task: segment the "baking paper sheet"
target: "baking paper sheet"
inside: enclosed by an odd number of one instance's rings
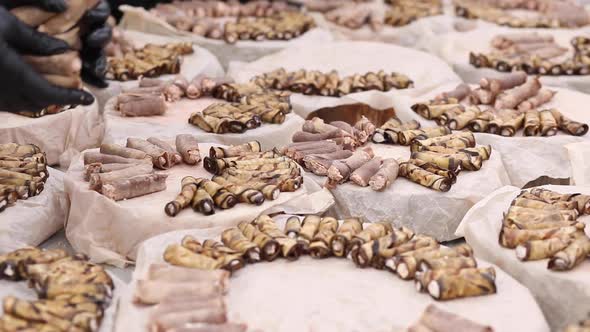
[[[114,283],[115,287],[111,304],[104,312],[104,317],[98,330],[98,332],[113,332],[114,326],[115,316],[120,298],[127,286],[127,285],[111,273],[109,273]],[[17,282],[8,281],[4,280],[0,280],[0,299],[3,299],[8,296],[14,296],[20,299],[29,300],[29,301],[39,299],[33,289],[27,287],[27,283],[25,281]],[[4,314],[2,308],[0,305],[0,316]]]
[[[464,218],[457,232],[460,236],[464,235],[468,244],[472,246],[477,256],[488,261],[493,262],[529,289],[539,304],[553,331],[561,331],[565,326],[586,318],[588,314],[588,300],[590,296],[590,261],[586,260],[571,271],[557,272],[546,269],[548,260],[521,262],[517,258],[514,250],[501,247],[498,243],[498,239],[502,224],[503,213],[507,211],[511,202],[520,192],[519,188],[508,186],[497,190],[474,206]],[[590,187],[568,186],[546,186],[545,188],[563,193],[578,193],[590,194]],[[578,219],[589,225],[590,217],[584,216]],[[585,233],[589,233],[588,225]]]
[[[354,216],[363,216],[365,221],[376,222],[384,220],[392,222],[397,226],[406,226],[418,233],[429,235],[440,241],[446,241],[458,238],[455,234],[456,229],[460,221],[470,208],[488,194],[509,183],[499,152],[493,150],[489,161],[484,161],[482,169],[476,172],[462,171],[457,177],[457,181],[449,192],[443,193],[422,186],[402,177],[398,177],[389,188],[382,192],[373,191],[370,187],[361,187],[350,182],[340,185],[331,190],[336,202],[332,210],[338,218],[343,218]],[[410,154],[409,147],[405,146],[378,144],[370,144],[376,155],[384,158],[395,158],[401,161],[409,159]],[[328,177],[310,176],[319,184],[324,184]]]
[[[536,32],[542,34],[550,34],[554,36],[556,43],[564,47],[571,49],[571,39],[576,36],[585,36],[590,32],[590,28],[586,27],[578,29],[518,29],[503,27],[482,21],[478,21],[478,29],[464,33],[456,32],[442,35],[438,35],[428,38],[421,46],[426,47],[432,52],[451,65],[455,72],[464,80],[469,83],[478,83],[481,78],[492,75],[499,72],[495,70],[487,68],[477,68],[469,64],[469,52],[488,53],[491,49],[490,43],[492,38],[498,34],[517,33]],[[567,88],[587,93],[590,93],[590,76],[549,76],[545,75],[541,77],[541,82],[546,85]]]
[[[461,82],[458,77],[447,64],[433,56],[422,52],[393,45],[371,42],[356,42],[347,41],[330,43],[309,43],[304,47],[292,47],[247,64],[236,62],[232,62],[227,74],[238,82],[247,82],[255,76],[280,68],[292,71],[301,69],[326,71],[337,70],[341,77],[356,74],[364,74],[370,71],[376,72],[380,70],[404,74],[414,81],[415,88],[399,90],[392,90],[388,92],[372,91],[354,93],[341,97],[307,96],[300,94],[293,94],[290,99],[295,112],[305,119],[312,112],[320,108],[359,103],[367,104],[376,109],[390,108],[393,100],[401,96],[410,96],[418,93],[423,94],[444,83]]]
[[[168,108],[164,115],[160,116],[138,117],[124,117],[115,109],[117,97],[113,97],[107,104],[105,108],[107,123],[107,130],[105,142],[125,142],[131,132],[134,136],[145,137],[154,136],[173,139],[179,134],[183,133],[195,135],[200,142],[213,143],[228,145],[239,144],[255,140],[259,141],[264,149],[270,149],[290,143],[292,134],[301,129],[304,122],[300,117],[292,113],[287,115],[284,123],[280,124],[263,123],[259,128],[248,130],[240,134],[229,133],[225,134],[217,134],[205,132],[198,127],[187,122],[192,113],[203,110],[211,104],[225,101],[219,99],[207,98],[192,100],[186,98],[174,103],[168,103]]]
[[[49,115],[38,118],[31,118],[7,112],[0,112],[0,144],[13,142],[21,144],[33,143],[41,148],[46,154],[49,165],[59,165],[63,168],[67,168],[72,160],[80,151],[98,146],[104,137],[105,123],[103,115],[100,111],[97,102],[89,106],[80,106],[57,114]]]
[[[324,43],[332,41],[332,36],[328,31],[317,28],[309,31],[294,39],[287,41],[268,40],[266,41],[239,41],[233,45],[229,44],[222,40],[218,40],[207,38],[183,31],[178,30],[161,19],[142,8],[134,7],[124,5],[119,8],[124,14],[120,24],[121,27],[127,30],[133,30],[167,36],[169,36],[190,41],[209,50],[217,57],[224,68],[227,68],[230,61],[252,61],[290,46],[300,45],[301,46],[311,42],[320,42]]]
[[[66,227],[66,237],[76,251],[87,254],[95,262],[111,264],[120,267],[135,260],[138,248],[141,243],[151,237],[174,230],[185,229],[222,229],[235,225],[243,220],[253,219],[263,212],[287,211],[293,213],[315,213],[325,211],[332,203],[332,197],[312,181],[305,179],[301,189],[292,193],[282,192],[277,200],[267,201],[259,206],[240,203],[231,209],[225,210],[216,209],[216,214],[206,216],[195,212],[188,207],[175,217],[166,216],[164,206],[179,194],[181,178],[188,176],[212,178],[210,174],[200,164],[198,167],[181,164],[164,172],[168,174],[166,190],[127,200],[115,202],[90,189],[88,183],[83,180],[84,167],[82,157],[70,166],[65,178],[65,190],[71,202],[69,217]],[[201,157],[208,155],[211,144],[200,144]]]
[[[573,185],[582,186],[590,186],[590,141],[588,142],[571,143],[564,146],[567,150],[570,161],[570,165],[572,170],[572,179]]]
[[[565,146],[578,142],[590,142],[590,134],[580,137],[572,136],[559,132],[556,136],[548,137],[525,137],[520,129],[515,137],[506,137],[483,133],[475,133],[477,143],[484,145],[490,144],[496,152],[500,152],[504,166],[510,178],[510,184],[519,187],[523,187],[528,183],[542,176],[546,176],[555,180],[562,180],[566,182],[572,177],[572,166],[570,166],[570,154]],[[580,106],[590,104],[590,95],[562,88],[549,88],[558,92],[551,101],[541,106],[541,109],[555,108],[570,119],[590,125],[590,113]],[[395,107],[397,114],[402,120],[407,121],[414,119],[427,127],[436,126],[435,122],[423,118],[411,110],[411,105],[421,102],[426,102],[434,97],[437,93],[453,90],[456,84],[449,84],[439,87],[435,90],[418,97],[399,98],[395,102]],[[584,166],[576,162],[576,166],[583,170]],[[570,149],[576,149],[574,144]],[[579,153],[583,153],[581,149]]]
[[[69,206],[69,202],[63,188],[63,180],[64,174],[56,169],[48,168],[49,176],[45,184],[44,189],[39,195],[23,200],[19,200],[12,206],[7,207],[3,212],[0,212],[0,254],[12,251],[27,246],[37,246],[63,227],[68,213]]]
[[[205,49],[197,46],[193,46],[194,53],[189,55],[183,56],[182,64],[180,68],[180,74],[189,80],[198,75],[203,74],[212,77],[221,77],[225,74],[220,63],[212,53]],[[138,80],[124,81],[120,81],[108,80],[109,86],[104,89],[88,86],[97,99],[102,110],[107,102],[111,97],[120,94],[123,89],[134,88],[138,86]],[[171,43],[183,42],[175,38],[127,30],[123,31],[125,38],[132,42],[135,47],[142,47],[147,43],[161,45]],[[175,75],[164,75],[157,78],[164,80],[172,79]]]
[[[231,277],[229,291],[226,297],[229,321],[248,323],[249,331],[298,332],[302,331],[343,332],[363,331],[380,332],[401,331],[417,320],[428,304],[434,304],[444,310],[450,311],[480,323],[493,326],[495,332],[532,331],[550,331],[541,312],[528,290],[519,284],[500,269],[496,268],[498,293],[494,295],[455,300],[446,302],[435,302],[430,296],[416,291],[413,282],[402,280],[386,271],[357,268],[352,261],[338,258],[316,259],[301,257],[298,261],[290,262],[283,259],[246,266]],[[202,240],[220,235],[206,230],[194,230],[167,233],[149,240],[140,248],[134,280],[144,277],[150,264],[163,262],[162,255],[167,245],[180,242],[185,235],[190,234]],[[148,317],[149,309],[140,309],[131,303],[135,282],[132,282],[121,302],[115,332],[144,331]],[[285,218],[280,218],[279,225],[283,227]],[[490,266],[480,260],[480,267]]]

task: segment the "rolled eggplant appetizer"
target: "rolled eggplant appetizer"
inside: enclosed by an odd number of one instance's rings
[[[422,147],[431,146],[440,146],[450,148],[456,148],[458,149],[475,147],[475,138],[472,132],[461,132],[459,133],[431,138],[423,140],[415,140],[411,146],[411,152],[420,151]]]
[[[240,156],[245,154],[261,152],[261,144],[257,141],[251,141],[240,145],[236,145],[225,148],[219,147],[211,147],[209,154],[211,158],[220,158],[235,157]]]
[[[452,185],[452,180],[446,177],[430,172],[419,167],[415,165],[411,162],[400,163],[400,175],[412,181],[428,188],[443,192],[446,192],[450,190]]]
[[[558,252],[549,260],[548,267],[549,269],[559,271],[571,270],[587,258],[590,253],[590,239],[586,235],[582,233],[564,249]]]
[[[203,254],[213,258],[219,258],[223,261],[222,268],[232,273],[244,267],[245,266],[245,262],[242,254],[225,246],[221,243],[212,239],[208,239],[203,242]]]
[[[301,253],[301,249],[299,245],[296,240],[288,236],[278,228],[277,224],[267,215],[262,215],[255,220],[255,224],[261,232],[265,233],[279,243],[281,250],[282,257],[286,258],[289,260],[297,260]]]
[[[240,252],[245,258],[248,263],[255,263],[260,261],[261,255],[260,249],[257,244],[247,239],[244,235],[241,230],[235,227],[233,227],[222,231],[221,237],[223,244],[233,250]]]
[[[297,240],[300,244],[305,252],[309,251],[309,246],[311,242],[317,233],[318,232],[321,221],[322,218],[314,215],[308,215],[302,221]]]
[[[212,258],[201,254],[196,253],[178,244],[172,244],[167,247],[164,253],[164,260],[172,265],[205,270],[212,270],[221,268],[222,264],[221,260]]]
[[[348,218],[350,219],[345,219],[336,232],[331,240],[330,247],[332,252],[334,256],[339,257],[345,257],[348,253],[349,241],[357,234],[363,230],[362,222],[357,218]]]
[[[556,237],[571,236],[584,228],[584,224],[578,223],[573,226],[559,227],[540,229],[522,229],[507,227],[502,227],[499,237],[499,242],[501,246],[513,249],[530,241],[543,240]]]
[[[395,262],[396,263],[395,270],[399,277],[405,280],[412,279],[418,269],[420,262],[424,260],[431,261],[442,258],[459,256],[458,252],[450,248],[443,247],[439,247],[435,249],[426,248],[408,252],[400,255]]]
[[[544,136],[553,136],[557,134],[558,126],[557,120],[555,118],[553,114],[550,110],[544,110],[539,112],[540,121],[541,129],[541,135]]]
[[[275,260],[280,254],[280,246],[278,242],[271,237],[265,233],[260,231],[255,226],[248,222],[245,221],[238,224],[238,228],[242,233],[247,240],[252,242],[256,244],[260,250],[261,254],[261,258],[269,262]]]
[[[473,268],[477,267],[477,262],[473,257],[459,256],[454,257],[447,257],[432,259],[422,259],[419,264],[418,271],[439,270],[443,269],[448,270],[458,270],[466,268]]]
[[[286,235],[290,238],[297,239],[299,236],[302,227],[300,219],[296,216],[288,217],[285,227],[284,231]]]
[[[414,235],[412,231],[404,227],[399,229],[393,228],[391,233],[377,239],[365,243],[356,251],[351,254],[352,260],[358,266],[363,268],[365,267],[372,266],[378,269],[383,269],[385,266],[385,260],[388,253],[392,249],[409,241]]]
[[[484,269],[462,269],[456,274],[449,273],[441,275],[429,282],[427,286],[428,293],[436,300],[443,301],[458,298],[486,295],[496,293],[495,276],[495,271],[492,267]]]
[[[308,250],[310,255],[315,258],[324,258],[330,256],[332,253],[330,249],[330,245],[332,240],[333,239],[338,227],[338,222],[335,218],[331,217],[324,217],[320,222],[317,233],[314,236],[311,242]]]
[[[385,259],[385,266],[389,271],[395,272],[398,260],[395,256],[401,255],[405,253],[411,252],[419,250],[424,251],[429,251],[438,248],[439,246],[438,242],[431,237],[422,235],[416,235],[411,237],[410,236],[410,240],[402,243],[394,247],[383,250],[380,254],[381,257]]]
[[[574,121],[564,116],[562,113],[555,109],[550,110],[556,120],[560,129],[570,135],[579,136],[585,136],[589,129],[589,126],[586,124]]]
[[[172,201],[166,204],[165,209],[166,214],[172,217],[176,216],[181,210],[189,206],[195,197],[197,193],[198,189],[198,184],[195,182],[193,177],[185,177],[181,182],[181,191],[179,195]]]
[[[476,106],[470,106],[465,108],[465,109],[462,113],[447,121],[447,125],[449,129],[456,130],[461,130],[468,126],[469,123],[477,118],[480,112],[479,108]],[[452,133],[449,131],[443,134],[439,135],[440,136]]]
[[[381,222],[376,223],[371,223],[367,226],[361,231],[357,234],[353,236],[349,242],[347,250],[350,256],[352,257],[356,256],[357,252],[363,244],[380,238],[392,232],[393,228],[391,223]]]
[[[563,235],[556,237],[551,237],[547,239],[539,240],[532,240],[519,245],[516,248],[516,255],[519,260],[524,261],[528,261],[539,260],[549,258],[558,252],[566,248],[573,240],[573,236]]]
[[[238,198],[228,190],[219,184],[213,181],[201,178],[193,180],[198,184],[200,189],[203,189],[209,194],[216,206],[222,209],[228,209],[234,207],[238,202]]]

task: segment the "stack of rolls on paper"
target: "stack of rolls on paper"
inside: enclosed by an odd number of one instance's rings
[[[251,81],[264,88],[284,91],[288,91],[310,95],[331,96],[336,97],[343,96],[352,93],[373,90],[383,91],[385,92],[394,89],[405,89],[413,87],[413,81],[405,75],[394,72],[389,74],[382,70],[376,72],[370,72],[363,74],[357,74],[341,77],[335,69],[327,73],[315,70],[309,70],[302,69],[292,72],[287,72],[284,68],[280,68],[273,71],[261,74],[251,79]]]
[[[416,235],[408,228],[394,228],[391,223],[384,222],[367,224],[364,228],[362,222],[356,218],[347,219],[341,224],[334,218],[309,215],[301,220],[295,216],[288,219],[282,231],[268,215],[263,215],[251,222],[242,222],[238,226],[224,230],[221,234],[221,242],[209,239],[202,243],[193,237],[187,236],[179,244],[171,244],[165,249],[164,260],[172,265],[207,270],[224,269],[234,272],[247,264],[253,264],[262,261],[273,261],[279,257],[295,261],[301,254],[309,254],[312,258],[349,257],[360,268],[371,267],[378,269],[387,269],[398,274],[404,280],[415,279],[417,290],[427,292],[436,300],[449,300],[458,298],[491,294],[496,293],[495,274],[494,268],[478,268],[471,249],[468,245],[461,245],[454,248],[441,247],[435,239],[422,235]]]
[[[501,246],[508,248],[515,249],[517,258],[522,261],[549,259],[547,267],[552,270],[561,271],[573,269],[590,255],[590,239],[584,231],[585,224],[577,220],[579,216],[590,214],[590,195],[575,194],[562,194],[542,188],[535,188],[529,191],[524,191],[516,198],[512,202],[511,206],[505,215],[499,239]]]
[[[47,167],[46,155],[40,148],[33,144],[29,144],[23,145],[15,143],[9,143],[5,144],[0,144],[0,213],[9,206],[14,204],[17,200],[29,198],[40,194],[43,190],[49,174]]]
[[[146,278],[135,281],[134,301],[137,305],[148,306],[149,316],[148,330],[165,332],[172,331],[209,331],[232,332],[245,332],[248,327],[244,324],[233,323],[228,321],[227,312],[224,297],[228,290],[228,272],[221,270],[198,270],[173,266],[166,264],[151,264],[149,268]]]
[[[573,28],[582,27],[590,24],[590,15],[583,5],[578,3],[566,1],[546,1],[540,0],[522,1],[518,0],[496,1],[454,0],[453,2],[456,15],[462,17],[470,19],[480,19],[494,23],[514,28]],[[517,15],[510,10],[525,10],[536,11],[538,15]]]
[[[538,78],[527,78],[526,73],[520,71],[502,76],[481,79],[479,87],[473,90],[467,84],[461,84],[451,91],[440,94],[433,99],[426,103],[416,103],[411,107],[415,112],[426,119],[435,121],[440,125],[445,125],[454,130],[469,130],[475,132],[489,133],[504,136],[515,136],[519,130],[523,129],[524,136],[554,136],[560,131],[566,134],[574,136],[584,136],[588,131],[588,125],[568,118],[555,108],[544,108],[543,105],[551,101],[556,92],[548,89],[543,88]]]
[[[185,134],[181,134],[176,137],[176,143],[174,147],[165,141],[155,137],[146,139],[132,137],[128,138],[126,146],[114,144],[102,144],[98,152],[84,152],[85,178],[91,188],[116,201],[149,194],[166,189],[166,174],[153,172],[154,168],[161,170],[167,170],[175,165],[183,162],[189,165],[197,165],[200,161],[199,146],[195,137]]]
[[[590,38],[582,36],[576,36],[570,41],[573,51],[561,46],[555,42],[552,34],[524,33],[517,34],[505,34],[494,37],[491,42],[493,50],[489,53],[469,53],[469,63],[477,68],[490,68],[502,72],[510,72],[518,70],[522,70],[531,75],[590,75],[589,51],[587,46],[590,42]]]
[[[180,31],[185,31],[200,36],[212,39],[222,39],[229,44],[233,44],[240,40],[262,41],[267,40],[288,40],[299,36],[316,26],[313,19],[288,2],[278,1],[274,2],[262,1],[255,1],[245,4],[234,2],[191,0],[193,1],[175,1],[169,4],[159,4],[149,11]]]
[[[99,331],[106,315],[105,311],[110,306],[115,286],[113,280],[103,267],[90,263],[84,255],[78,254],[73,256],[60,249],[44,250],[31,247],[26,247],[0,255],[0,280],[13,281],[27,281],[39,299],[23,299],[14,295],[19,293],[17,285],[13,285],[10,294],[3,298],[3,314],[0,318],[0,331],[77,331],[86,332]]]

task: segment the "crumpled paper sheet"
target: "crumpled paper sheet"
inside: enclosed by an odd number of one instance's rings
[[[401,331],[417,320],[427,305],[434,304],[444,310],[450,311],[480,323],[492,326],[496,332],[529,331],[550,331],[540,310],[528,290],[519,284],[500,269],[496,268],[498,293],[494,295],[462,299],[444,302],[435,302],[429,295],[416,292],[413,282],[402,280],[385,271],[357,268],[351,260],[337,258],[317,259],[302,257],[293,263],[280,258],[272,263],[262,262],[238,271],[230,278],[230,287],[226,300],[229,321],[246,323],[250,331],[297,332],[303,331],[342,332],[364,331],[379,332]],[[218,238],[220,234],[205,230],[192,230],[167,233],[149,240],[140,248],[134,280],[144,278],[150,264],[164,262],[162,256],[167,245],[180,242],[185,235],[190,234],[201,240],[208,238]],[[130,303],[135,283],[133,280],[127,292],[122,298],[118,317],[115,332],[143,331],[148,320],[149,309],[142,309]],[[281,216],[274,219],[283,227],[286,218]],[[480,260],[480,267],[491,265]]]
[[[563,47],[572,48],[570,42],[573,37],[588,35],[590,28],[586,27],[578,29],[517,29],[498,26],[490,23],[478,20],[478,29],[463,33],[457,32],[434,36],[429,38],[427,43],[421,43],[432,52],[451,65],[457,74],[464,80],[469,83],[478,83],[481,78],[492,75],[499,72],[488,68],[477,68],[469,64],[469,52],[489,52],[491,49],[490,43],[492,38],[498,34],[517,33],[536,32],[542,34],[550,34],[554,36],[556,42]],[[590,93],[590,76],[546,76],[541,76],[541,82],[546,85],[566,88],[586,93]]]
[[[524,137],[521,130],[513,137],[506,137],[483,133],[475,133],[477,143],[484,145],[490,144],[494,151],[500,152],[504,166],[510,178],[510,184],[518,187],[522,187],[541,176],[547,176],[554,179],[568,179],[572,177],[572,168],[570,164],[570,154],[565,145],[580,142],[590,142],[590,134],[580,137],[567,135],[561,132],[552,137]],[[586,112],[584,108],[579,106],[590,104],[590,95],[562,88],[547,87],[558,92],[551,101],[543,105],[541,109],[555,108],[571,119],[590,125],[590,113]],[[411,110],[411,105],[420,102],[427,102],[440,92],[452,90],[457,84],[447,84],[423,95],[396,99],[395,106],[397,114],[403,121],[416,120],[426,127],[436,126],[435,122],[423,118]],[[576,165],[580,167],[584,171],[584,165]]]
[[[457,234],[466,238],[467,243],[473,247],[476,255],[488,261],[493,262],[529,289],[539,304],[553,331],[560,331],[568,324],[587,318],[588,312],[588,300],[590,296],[590,261],[586,260],[571,271],[561,272],[552,271],[547,269],[547,260],[524,262],[518,260],[514,250],[501,247],[498,241],[503,215],[508,209],[512,200],[520,193],[520,188],[508,186],[497,190],[475,205],[463,219]],[[563,193],[579,192],[590,195],[590,187],[568,186],[545,186],[545,188]],[[587,215],[579,219],[588,225],[590,219]],[[586,234],[590,229],[587,225]]]
[[[57,114],[49,115],[38,118],[31,118],[7,112],[0,112],[0,143],[15,142],[21,144],[33,143],[41,148],[46,154],[49,165],[59,165],[63,168],[67,168],[72,160],[80,151],[98,146],[104,137],[105,123],[103,115],[96,102],[89,106],[80,106]]]
[[[90,189],[88,183],[83,180],[84,165],[82,157],[72,164],[64,179],[65,190],[71,202],[71,206],[66,231],[66,237],[76,251],[86,254],[95,262],[106,263],[120,267],[135,260],[139,245],[144,241],[156,235],[179,229],[222,229],[235,225],[243,220],[253,219],[266,211],[275,212],[284,210],[294,213],[316,213],[318,208],[325,210],[333,203],[331,195],[308,179],[304,180],[304,186],[298,191],[291,193],[283,192],[276,201],[267,201],[259,206],[240,203],[231,209],[225,210],[216,209],[216,214],[206,216],[195,212],[189,207],[174,217],[167,216],[164,211],[165,205],[176,197],[180,191],[180,182],[183,177],[190,176],[211,178],[211,174],[206,171],[201,164],[197,167],[181,164],[164,172],[168,174],[166,190],[127,200],[115,202]],[[211,144],[200,144],[201,157],[208,155]]]
[[[133,30],[173,37],[185,40],[190,41],[209,50],[217,57],[225,69],[232,60],[245,61],[253,61],[261,57],[278,51],[287,47],[297,45],[302,46],[310,42],[320,42],[324,43],[333,41],[332,35],[328,31],[317,28],[310,30],[299,37],[291,40],[285,41],[272,40],[268,41],[239,41],[233,45],[229,44],[222,40],[218,40],[207,38],[183,31],[178,30],[161,19],[142,8],[123,5],[118,8],[124,13],[120,26],[126,30]]]
[[[109,307],[105,310],[104,317],[98,330],[98,332],[112,332],[114,327],[115,316],[120,298],[127,286],[126,284],[111,273],[109,273],[115,286],[112,301]],[[18,298],[30,301],[38,299],[38,297],[33,289],[27,287],[27,283],[23,281],[19,282],[0,280],[0,299],[3,299],[8,296],[14,296]],[[2,308],[0,305],[0,316],[4,314]]]
[[[105,115],[107,123],[107,130],[105,142],[120,142],[124,143],[131,132],[134,136],[143,137],[153,136],[173,139],[179,134],[183,133],[195,135],[200,142],[214,143],[228,145],[239,144],[255,140],[259,141],[264,149],[270,149],[276,146],[282,146],[290,143],[292,134],[301,129],[304,122],[300,117],[292,113],[287,115],[286,120],[281,124],[274,124],[264,123],[258,128],[246,131],[240,134],[233,133],[223,134],[208,133],[196,126],[187,122],[192,113],[203,110],[211,104],[224,101],[218,99],[206,98],[191,100],[186,98],[174,103],[168,103],[168,109],[163,116],[133,117],[124,117],[115,109],[117,97],[110,99],[105,107]]]
[[[12,206],[7,207],[3,212],[0,212],[0,254],[12,251],[27,246],[37,246],[63,227],[65,223],[69,208],[69,202],[63,188],[63,180],[64,174],[56,169],[48,168],[50,174],[40,195],[29,198],[25,200],[19,200]]]
[[[580,142],[578,143],[571,143],[566,145],[565,147],[567,150],[569,156],[571,169],[572,169],[572,176],[573,184],[579,186],[590,186],[590,142]]]
[[[399,90],[391,90],[387,92],[371,91],[354,93],[341,97],[308,96],[300,94],[293,94],[290,99],[295,112],[305,119],[312,112],[321,108],[360,103],[367,104],[376,109],[390,108],[394,100],[399,97],[425,93],[445,83],[459,83],[460,79],[447,64],[432,55],[399,46],[372,42],[365,42],[342,41],[331,43],[309,43],[304,47],[292,47],[247,64],[236,62],[232,62],[227,74],[238,82],[247,82],[255,76],[280,68],[292,71],[301,69],[326,71],[337,70],[341,76],[357,74],[363,74],[370,71],[376,72],[380,70],[404,74],[414,81],[415,88]]]
[[[336,203],[332,210],[338,218],[362,216],[369,222],[388,221],[392,222],[397,226],[406,226],[418,233],[429,235],[440,241],[446,241],[458,238],[455,234],[456,229],[461,219],[473,205],[495,190],[510,183],[502,162],[500,154],[493,149],[490,160],[485,161],[482,168],[477,172],[463,171],[457,176],[457,181],[449,192],[443,193],[427,188],[402,177],[398,177],[389,188],[382,192],[373,191],[370,187],[361,187],[349,182],[338,186],[330,191],[334,196]],[[399,160],[407,160],[410,155],[409,147],[383,144],[368,144],[373,148],[375,155],[384,158],[395,158]],[[327,177],[310,175],[320,186],[326,182]]]
[[[212,53],[205,49],[197,46],[193,46],[194,53],[189,55],[183,56],[183,60],[179,73],[189,80],[198,75],[203,74],[212,77],[221,77],[225,74],[220,63]],[[123,89],[134,88],[138,86],[138,80],[124,81],[126,82],[108,80],[109,86],[104,89],[88,86],[97,99],[101,109],[103,109],[107,101],[112,97],[121,93]],[[160,44],[175,43],[182,42],[175,38],[145,33],[134,31],[124,31],[124,36],[132,42],[136,47],[142,47],[146,44]],[[157,78],[164,80],[172,79],[175,75],[164,75]]]

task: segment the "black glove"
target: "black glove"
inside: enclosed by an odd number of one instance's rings
[[[8,9],[8,10],[19,7],[24,6],[35,6],[47,11],[59,13],[65,11],[67,7],[67,5],[64,0],[0,0],[0,5]]]
[[[108,86],[105,79],[107,67],[107,60],[104,51],[105,46],[108,44],[112,37],[112,28],[105,23],[110,15],[110,6],[106,0],[101,0],[95,8],[87,12],[80,22],[82,29],[82,33],[81,37],[83,46],[82,45],[81,56],[83,64],[82,71],[82,77],[85,82],[101,88]]]
[[[31,67],[23,61],[20,54],[35,55],[51,55],[61,53],[69,50],[68,45],[64,42],[32,29],[21,22],[4,8],[0,7],[0,111],[37,111],[50,105],[89,105],[95,100],[90,94],[82,90],[68,89],[52,85],[47,81]]]

